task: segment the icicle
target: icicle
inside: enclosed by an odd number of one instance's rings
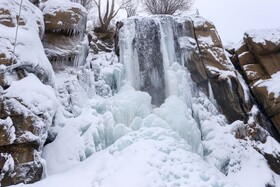
[[[210,81],[209,79],[208,84],[208,86],[209,98],[212,103],[217,107],[218,106],[216,101],[214,97],[214,95]]]

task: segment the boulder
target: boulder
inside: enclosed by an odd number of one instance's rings
[[[85,34],[86,22],[87,17],[85,8],[79,4],[67,1],[61,2],[51,0],[44,3],[43,8],[45,27],[46,32],[43,41],[44,47],[48,58],[51,62],[54,69],[57,70],[64,69],[64,66],[72,66],[82,64],[84,64],[87,53],[87,45],[88,47],[87,38],[84,34]]]
[[[250,52],[246,51],[247,52],[244,52],[239,55],[238,56],[239,62],[241,66],[243,66],[249,64],[253,64],[255,63],[255,59],[254,57]]]
[[[270,78],[273,74],[274,74],[278,72],[280,69],[280,52],[276,52],[278,53],[275,53],[259,56],[258,59],[259,64],[263,67],[264,70]]]
[[[279,28],[277,29],[270,29],[256,30],[252,30],[245,33],[244,40],[249,50],[256,56],[262,55],[266,55],[271,53],[275,53],[279,51],[280,49],[280,42],[279,37],[280,33],[280,29]]]
[[[244,72],[246,75],[246,77],[247,81],[251,83],[252,84],[259,80],[259,79],[263,79],[267,78],[265,73],[262,68],[259,64],[250,64],[242,66],[242,68]]]

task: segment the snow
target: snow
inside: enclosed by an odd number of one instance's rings
[[[15,162],[13,158],[10,154],[4,153],[0,153],[1,158],[4,160],[5,160],[5,162],[3,168],[1,170],[0,176],[0,180],[4,179],[3,178],[5,173],[9,171],[13,171],[14,170],[14,166]]]
[[[13,123],[10,117],[6,118],[8,119],[0,119],[1,129],[3,129],[6,133],[6,137],[5,135],[6,139],[10,144],[14,143],[14,142],[16,138],[15,131],[15,127],[14,129]]]
[[[48,114],[49,117],[54,116],[55,112],[55,110],[54,110],[58,104],[58,102],[54,91],[51,86],[46,85],[42,84],[40,80],[33,74],[29,74],[28,76],[19,81],[14,81],[8,89],[4,91],[4,96],[7,98],[15,98],[20,99],[21,103],[22,104],[36,114],[41,114],[46,112],[47,110]]]
[[[24,20],[25,24],[19,26],[18,35],[15,51],[15,56],[16,62],[14,65],[15,67],[22,66],[30,71],[35,72],[41,71],[46,77],[43,81],[51,85],[54,85],[54,73],[51,65],[45,54],[44,49],[41,42],[41,38],[44,31],[43,16],[41,11],[28,1],[23,1],[23,8],[21,14],[21,18]],[[4,25],[0,24],[0,30],[1,34],[0,43],[0,52],[5,54],[8,59],[10,59],[14,57],[12,53],[14,47],[14,43],[16,31],[16,27],[8,27]],[[20,2],[20,0],[2,0],[0,6],[0,7],[6,9],[10,10],[12,20],[15,25],[16,23],[16,16],[18,13]],[[39,34],[39,26],[43,30]]]
[[[276,72],[278,73],[273,74],[270,79],[264,80],[260,80],[254,84],[257,85],[259,87],[266,87],[269,94],[273,94],[274,96],[274,98],[278,98],[280,95],[280,89],[279,85],[280,79],[280,72]]]
[[[246,31],[246,35],[247,33],[249,37],[252,38],[253,42],[255,42],[257,44],[266,44],[266,42],[270,42],[280,47],[280,37],[279,39],[280,32],[280,28],[275,28],[277,29],[264,29],[252,30]]]
[[[80,4],[78,3],[74,3],[69,0],[62,0],[58,1],[54,0],[49,0],[46,2],[42,4],[44,5],[41,5],[43,9],[43,13],[53,14],[57,12],[58,10],[63,11],[67,11],[67,12],[73,8],[76,8],[81,10],[85,13],[86,13],[86,9]]]
[[[224,118],[207,98],[201,92],[198,98],[193,98],[193,114],[200,124],[201,134],[193,120],[186,119],[188,107],[176,96],[170,96],[161,107],[155,109],[144,118],[136,117],[132,124],[138,123],[137,128],[130,129],[130,127],[120,123],[115,126],[113,132],[115,138],[112,145],[96,152],[81,162],[85,145],[89,146],[94,136],[88,129],[97,129],[96,124],[100,124],[99,132],[102,132],[102,126],[94,110],[85,109],[82,115],[75,119],[65,120],[66,124],[53,143],[47,145],[44,151],[47,167],[55,167],[56,172],[49,168],[47,178],[34,184],[23,186],[52,186],[61,185],[69,187],[80,186],[110,187],[115,186],[125,187],[161,186],[219,186],[262,186],[274,180],[279,181],[279,177],[273,174],[267,165],[265,159],[244,140],[237,140],[231,133],[232,126],[227,125]],[[102,115],[110,124],[114,123],[112,113],[107,112]],[[279,144],[272,140],[262,147],[274,147],[278,150]],[[91,139],[82,139],[78,137],[89,133]],[[258,178],[251,180],[243,178],[249,174]],[[77,131],[77,124],[85,124]],[[127,93],[131,94],[133,90],[127,87]],[[179,113],[174,116],[175,107]],[[198,153],[196,145],[201,149]],[[133,102],[127,97],[128,101]]]

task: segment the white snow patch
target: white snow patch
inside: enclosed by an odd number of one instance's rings
[[[270,79],[266,80],[262,80],[258,85],[258,87],[266,87],[268,91],[269,94],[273,93],[275,98],[276,98],[280,96],[280,85],[279,87],[280,79],[280,72],[276,72],[278,73],[273,74]],[[257,83],[256,81],[255,86]]]

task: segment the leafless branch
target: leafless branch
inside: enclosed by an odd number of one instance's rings
[[[144,7],[147,12],[151,14],[168,14],[173,15],[173,14],[186,11],[190,9],[193,3],[193,0],[142,0],[143,2]]]
[[[98,10],[98,14],[100,25],[101,26],[97,29],[101,32],[107,32],[109,28],[110,22],[115,18],[119,11],[119,10],[124,9],[130,4],[132,0],[123,0],[120,4],[118,8],[116,8],[116,4],[115,0],[110,0],[112,1],[106,0],[106,5],[105,11],[104,13],[102,9],[103,5],[100,3],[105,2],[105,0],[97,0],[93,0]]]

